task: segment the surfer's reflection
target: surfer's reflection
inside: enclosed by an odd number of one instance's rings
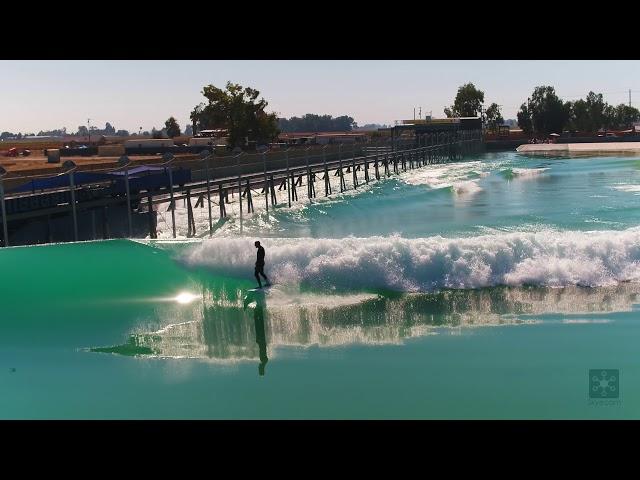
[[[265,293],[259,289],[251,292],[245,297],[244,304],[245,309],[250,303],[255,302],[254,317],[256,339],[259,349],[259,353],[260,363],[258,369],[260,376],[264,376],[266,363],[268,362],[267,351],[267,346],[265,329],[264,314],[266,303]]]

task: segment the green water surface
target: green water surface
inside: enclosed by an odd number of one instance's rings
[[[430,291],[404,291],[355,278],[352,288],[317,287],[313,281],[282,282],[264,293],[248,291],[255,287],[251,263],[236,272],[182,261],[194,243],[164,245],[121,240],[0,249],[0,419],[565,419],[640,418],[640,283],[632,280],[591,287],[571,284],[551,289],[542,282]],[[562,232],[622,232],[639,226],[640,160],[632,157],[611,157],[543,159],[506,154],[487,154],[463,174],[447,171],[434,181],[411,183],[395,177],[350,197],[293,211],[280,210],[266,223],[259,215],[245,219],[248,234],[268,238],[364,238],[397,234],[407,238],[430,238],[433,234],[454,238],[549,229]],[[618,370],[617,391],[596,396],[591,370]],[[621,262],[638,262],[632,245]],[[455,183],[472,180],[476,187],[457,189]],[[527,175],[517,169],[546,169],[542,173]],[[450,275],[441,264],[433,275]],[[237,241],[231,228],[229,242]]]

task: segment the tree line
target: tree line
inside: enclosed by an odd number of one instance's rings
[[[567,130],[593,133],[598,131],[611,129],[616,130],[631,128],[640,118],[640,111],[634,107],[622,103],[616,106],[606,103],[601,93],[597,94],[591,91],[582,99],[571,102],[560,99],[552,86],[540,86],[535,88],[533,93],[521,107],[517,114],[518,124],[523,131],[528,134],[541,134],[560,133]]]
[[[616,106],[606,103],[601,93],[597,94],[591,91],[582,99],[574,101],[564,101],[558,97],[553,86],[537,86],[526,102],[521,105],[517,115],[517,124],[527,134],[546,135],[568,131],[576,131],[593,133],[601,130],[613,129],[617,130],[631,128],[640,118],[640,110],[622,103]],[[447,117],[481,117],[483,125],[491,131],[504,123],[499,105],[493,103],[484,110],[484,92],[476,88],[472,82],[460,86],[452,105],[444,110]]]
[[[50,130],[42,130],[37,133],[16,133],[5,131],[0,133],[0,140],[19,139],[36,136],[45,136],[64,137],[68,135],[81,136],[118,136],[122,137],[137,136],[138,133],[122,129],[117,130],[107,121],[103,130],[93,126],[89,128],[83,125],[79,126],[76,132],[68,132],[66,127]],[[144,131],[140,130],[139,134],[143,136],[151,136],[154,138],[160,138],[175,137],[181,135],[181,130],[179,125],[174,117],[170,117],[165,123],[165,127],[161,129],[152,128],[151,131]],[[187,125],[184,134],[188,136],[192,134],[192,130],[191,125]]]
[[[330,115],[320,115],[308,113],[299,118],[295,116],[288,119],[284,118],[278,118],[278,126],[280,131],[288,133],[301,132],[330,132],[351,131],[359,127],[352,117],[345,115],[340,116],[335,118]]]

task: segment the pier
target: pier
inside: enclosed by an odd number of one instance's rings
[[[171,226],[172,238],[178,238],[175,211],[181,201],[187,212],[187,237],[213,235],[215,224],[233,214],[229,205],[237,205],[241,232],[243,216],[254,212],[259,202],[267,212],[319,197],[327,197],[424,166],[462,160],[466,156],[483,152],[483,142],[481,130],[459,130],[420,134],[410,138],[381,138],[371,142],[259,151],[255,153],[243,153],[221,156],[204,149],[197,158],[179,162],[172,153],[164,153],[162,162],[148,167],[133,166],[128,156],[123,156],[115,168],[80,172],[73,161],[67,159],[58,175],[47,179],[11,177],[0,166],[0,199],[2,219],[2,246],[118,238],[157,238],[158,214]],[[198,233],[194,216],[194,209],[206,209],[209,227]]]

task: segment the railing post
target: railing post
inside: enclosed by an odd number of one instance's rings
[[[342,159],[342,145],[340,142],[339,147],[339,171],[340,191],[342,192],[344,191],[343,186],[344,180],[343,180]]]
[[[287,186],[288,202],[288,206],[290,209],[291,205],[291,191],[290,180],[289,159],[289,148],[287,148],[285,152],[286,164]]]
[[[352,171],[354,189],[356,189],[358,186],[357,176],[356,172],[355,149],[355,140],[354,138],[354,142],[352,145],[352,167],[353,173]]]
[[[211,199],[210,176],[210,162],[209,164],[210,157],[215,155],[215,151],[210,154],[207,150],[201,151],[201,157],[203,158],[205,165],[206,178],[207,192],[208,210],[208,214],[210,237],[211,237],[213,232],[212,213]]]
[[[163,156],[165,163],[168,167],[168,172],[170,187],[170,205],[172,220],[172,230],[173,238],[176,238],[175,208],[174,197],[173,181],[172,168],[172,162],[174,158],[173,154],[167,152]]]
[[[262,151],[262,155],[264,174],[264,181],[265,201],[266,211],[268,214],[269,210],[269,188],[267,176],[266,157],[266,150],[267,152],[266,146]]]
[[[311,179],[311,175],[309,163],[309,151],[312,147],[307,147],[305,150],[305,158],[307,177],[307,192],[309,203],[311,203],[312,193]]]
[[[70,160],[66,160],[63,165],[70,177],[70,191],[72,212],[74,233],[74,241],[78,241],[77,213],[76,208],[75,194],[75,190],[74,173],[77,167],[75,163]]]
[[[329,145],[325,145],[322,147],[323,153],[324,172],[325,186],[325,197],[332,193],[331,190],[330,178],[327,165],[326,154],[326,149]]]
[[[148,195],[147,197],[148,205],[148,214],[149,234],[150,238],[154,239],[157,238],[157,233],[154,220],[153,213],[153,204],[152,195]]]
[[[369,157],[370,149],[367,149],[364,153],[364,165],[365,181],[367,185],[369,182],[369,171],[368,173],[369,167]]]
[[[238,186],[240,213],[240,234],[244,233],[243,232],[243,226],[242,203],[242,190],[241,177],[240,162],[240,158],[243,152],[241,152],[236,155],[237,166],[238,178]]]
[[[5,198],[3,180],[7,173],[4,167],[0,166],[0,204],[2,217],[3,229],[3,246],[7,247],[11,245],[10,244],[8,234],[8,223],[6,213]]]
[[[129,238],[133,238],[132,227],[131,202],[130,199],[129,171],[130,159],[125,155],[120,157],[118,162],[121,167],[124,167],[125,171],[125,185],[127,204],[128,228],[129,234]]]

